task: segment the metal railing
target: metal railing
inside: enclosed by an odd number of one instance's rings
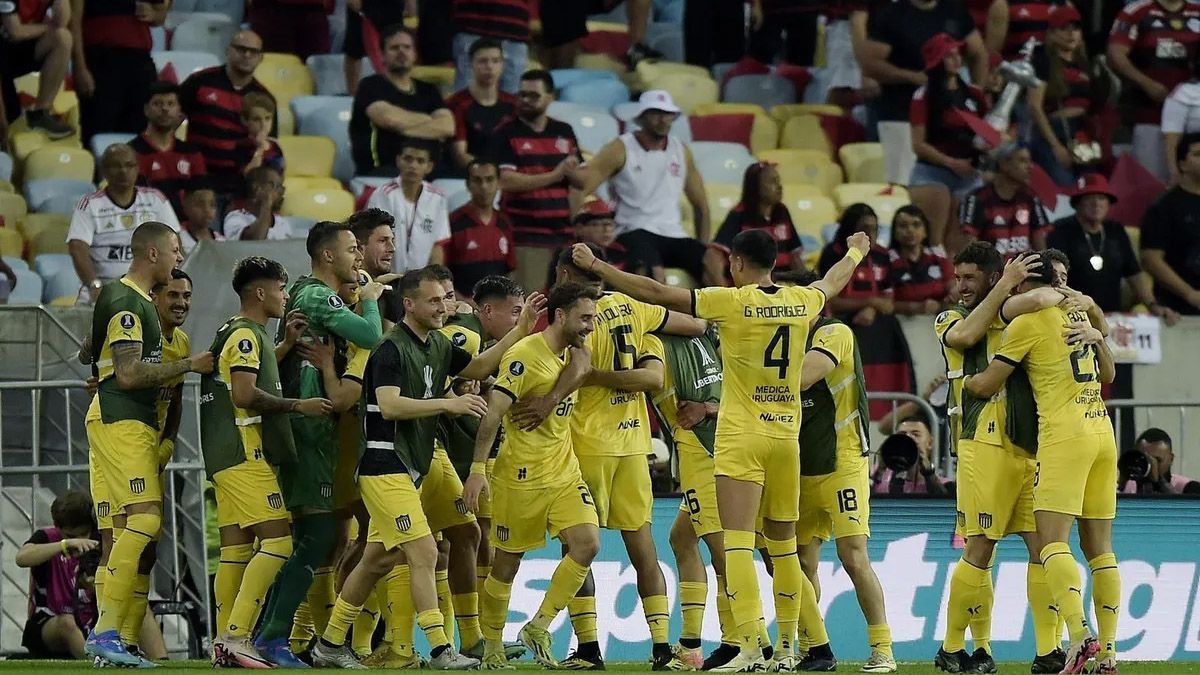
[[[1195,409],[1200,408],[1200,402],[1143,400],[1133,399],[1115,399],[1105,401],[1105,405],[1111,410],[1127,410],[1135,412],[1139,410],[1147,411],[1149,409],[1175,409],[1178,414],[1178,421],[1176,433],[1171,434],[1172,444],[1174,448],[1187,448],[1188,409]],[[1117,439],[1121,439],[1123,430],[1123,415],[1114,415],[1114,426]]]
[[[924,398],[904,392],[867,392],[868,401],[890,401],[892,405],[892,414],[895,424],[901,420],[895,420],[895,414],[900,405],[906,403],[915,404],[928,421],[932,442],[934,467],[949,469],[943,462],[946,458],[941,440],[942,428],[934,407]]]

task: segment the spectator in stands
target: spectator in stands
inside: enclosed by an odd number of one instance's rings
[[[875,104],[880,142],[884,145],[886,178],[889,183],[907,185],[915,162],[909,117],[910,102],[917,88],[928,84],[922,51],[929,39],[940,33],[947,33],[953,38],[964,42],[973,82],[985,82],[988,60],[983,42],[970,17],[962,5],[951,0],[898,0],[872,11],[868,23],[868,39],[858,53],[864,76],[877,80],[882,85],[882,94]]]
[[[1193,53],[1191,79],[1178,85],[1163,102],[1161,118],[1161,130],[1166,158],[1173,158],[1181,136],[1186,133],[1200,132],[1200,48]],[[1164,161],[1165,171],[1161,178],[1165,177],[1170,185],[1178,184],[1178,171],[1173,161]]]
[[[717,285],[723,276],[711,277],[703,266],[706,248],[702,242],[709,239],[709,215],[703,180],[685,143],[668,133],[681,112],[667,91],[652,90],[642,93],[634,120],[638,128],[608,142],[582,169],[580,191],[585,196],[592,193],[607,180],[610,193],[616,202],[616,219],[619,240],[628,248],[636,250],[650,268],[650,275],[660,282],[665,280],[664,268],[683,268],[695,280],[707,285]],[[684,230],[679,203],[684,195],[692,207],[695,226],[693,238]]]
[[[551,264],[553,251],[571,240],[570,222],[572,203],[569,199],[569,188],[581,185],[579,168],[582,157],[571,125],[547,116],[548,105],[554,100],[554,80],[548,71],[532,69],[521,76],[516,116],[497,128],[489,155],[499,163],[502,209],[512,223],[517,255],[516,280],[527,290],[541,287],[543,271]]]
[[[1119,312],[1125,309],[1122,300],[1122,279],[1128,283],[1137,304],[1143,304],[1171,325],[1179,318],[1176,312],[1156,302],[1149,280],[1144,276],[1123,224],[1108,218],[1110,206],[1118,201],[1102,174],[1089,174],[1079,178],[1079,186],[1073,192],[1070,199],[1074,215],[1056,221],[1047,239],[1047,246],[1063,252],[1068,258],[1067,286],[1093,298],[1102,311]]]
[[[817,19],[831,3],[800,3],[787,0],[753,0],[752,7],[748,49],[747,54],[765,65],[775,63],[777,55],[785,63],[803,66],[813,66],[817,40]]]
[[[797,234],[788,209],[783,202],[783,190],[779,172],[775,165],[765,162],[758,162],[748,167],[744,173],[740,200],[738,204],[729,212],[706,251],[704,261],[709,278],[716,279],[723,285],[732,285],[727,273],[729,253],[733,238],[742,231],[753,229],[764,229],[776,240],[778,251],[775,267],[779,269],[804,269],[803,247]]]
[[[501,123],[515,114],[517,99],[512,95],[499,89],[499,83],[504,71],[503,51],[500,42],[491,38],[480,38],[470,45],[469,54],[472,75],[469,84],[446,99],[446,105],[453,113],[455,124],[455,134],[452,146],[452,155],[459,168],[465,168],[485,151],[492,135]]]
[[[967,196],[963,201],[959,216],[961,232],[956,250],[960,250],[972,241],[981,240],[993,243],[1002,256],[1009,257],[1030,250],[1043,250],[1050,227],[1048,216],[1040,200],[1029,187],[1031,175],[1031,154],[1020,144],[1009,140],[993,151],[989,157],[991,180]]]
[[[954,275],[954,265],[936,248],[931,247],[928,236],[929,226],[924,213],[914,205],[906,205],[896,211],[892,220],[890,247],[896,313],[905,315],[934,314],[942,309],[950,297]]]
[[[268,52],[296,54],[302,61],[315,54],[326,54],[330,52],[331,40],[328,16],[334,8],[334,0],[254,0],[248,4],[246,19],[253,31],[262,36],[264,48]]]
[[[16,274],[10,265],[0,257],[0,277],[4,277],[0,281],[0,297],[0,301],[6,302],[9,294],[17,287],[17,278]]]
[[[708,70],[716,63],[733,63],[742,58],[745,51],[745,0],[684,0],[683,26],[685,59],[688,63],[700,66]]]
[[[75,90],[79,96],[81,123],[85,147],[95,133],[113,132],[138,133],[145,127],[144,106],[151,84],[158,79],[156,68],[150,54],[152,48],[151,27],[163,25],[170,4],[162,0],[148,0],[137,2],[117,2],[97,0],[72,0],[71,24],[74,61],[72,72]]]
[[[1200,256],[1200,220],[1196,219],[1200,211],[1200,134],[1186,134],[1180,140],[1174,156],[1180,178],[1178,184],[1159,197],[1145,213],[1141,227],[1141,258],[1143,266],[1154,280],[1158,297],[1163,305],[1185,315],[1200,314]]]
[[[468,165],[466,182],[471,201],[452,212],[449,218],[450,238],[442,244],[444,264],[451,270],[460,297],[471,298],[471,291],[480,279],[494,275],[504,276],[516,269],[517,262],[511,224],[506,216],[494,207],[499,189],[499,168],[493,161],[476,159]]]
[[[533,0],[450,0],[453,4],[452,21],[457,30],[453,40],[453,49],[456,72],[454,86],[456,90],[466,87],[472,75],[474,58],[471,54],[471,47],[481,36],[500,41],[504,62],[499,83],[500,89],[511,94],[517,91],[520,74],[525,73],[528,56],[528,43],[530,39],[530,5]]]
[[[290,219],[279,214],[283,201],[285,191],[282,174],[276,169],[270,166],[259,166],[248,173],[246,177],[246,192],[248,196],[242,206],[226,214],[224,218],[224,236],[230,240],[280,240],[295,237]]]
[[[351,228],[357,240],[363,256],[362,269],[374,279],[378,280],[392,273],[396,250],[395,239],[395,219],[391,214],[381,209],[374,208],[357,212],[347,219],[347,223]],[[378,302],[384,330],[389,330],[392,324],[398,323],[403,316],[403,299],[398,286],[390,286],[385,283],[385,289]]]
[[[1062,0],[1011,0],[1007,2],[988,0],[989,5],[985,37],[985,42],[990,51],[999,54],[1006,60],[1016,60],[1022,58],[1022,52],[1031,39],[1044,44],[1048,21],[1049,13]]]
[[[137,186],[138,172],[137,156],[128,144],[113,144],[100,157],[100,174],[106,184],[103,189],[82,198],[73,213],[67,236],[68,251],[82,285],[79,301],[82,305],[95,302],[104,283],[118,279],[126,273],[132,258],[132,236],[135,229],[145,222],[157,221],[179,230],[178,220],[167,198],[156,189]]]
[[[433,170],[436,159],[432,142],[414,138],[404,138],[401,143],[398,161],[399,175],[376,190],[368,200],[368,207],[381,209],[392,215],[398,225],[395,242],[396,252],[392,270],[402,273],[431,264],[444,264],[443,246],[451,236],[448,217],[447,197],[443,191],[425,180]]]
[[[847,109],[853,108],[860,103],[866,89],[870,86],[872,95],[879,93],[876,83],[865,83],[857,54],[859,50],[865,43],[868,14],[867,9],[873,4],[873,0],[835,0],[824,4],[825,26],[825,67],[828,78],[828,90],[825,97],[828,102]]]
[[[1082,37],[1080,13],[1073,6],[1066,4],[1055,7],[1049,14],[1046,43],[1034,51],[1032,63],[1039,78],[1044,84],[1028,91],[1028,108],[1034,124],[1031,146],[1033,158],[1059,186],[1070,187],[1078,175],[1096,171],[1102,156],[1096,119],[1108,99],[1109,78],[1095,69],[1086,52]]]
[[[147,120],[147,127],[130,144],[138,158],[140,177],[144,184],[157,189],[167,196],[177,213],[181,212],[183,195],[189,190],[196,179],[202,178],[207,174],[205,160],[199,149],[189,142],[177,140],[175,134],[183,119],[179,98],[179,88],[176,84],[165,81],[157,81],[151,86],[150,95],[144,110]]]
[[[361,61],[367,54],[363,40],[363,19],[368,20],[377,29],[403,23],[409,3],[392,0],[346,0],[346,20],[343,50],[345,58],[343,64],[347,93],[353,97],[361,77]],[[420,50],[427,57],[431,56]]]
[[[253,76],[263,57],[262,40],[253,31],[240,31],[233,36],[227,49],[225,65],[202,70],[192,74],[180,86],[180,102],[188,120],[188,140],[199,148],[205,159],[206,168],[217,196],[219,217],[227,211],[231,201],[244,195],[245,177],[238,169],[237,143],[248,136],[241,114],[243,97],[253,92],[270,96],[266,88]]]
[[[939,33],[928,40],[922,48],[928,83],[915,91],[910,107],[912,148],[917,158],[909,183],[912,200],[928,218],[930,243],[940,247],[958,201],[979,185],[980,179],[977,168],[980,152],[975,145],[975,134],[968,122],[968,116],[982,117],[987,111],[988,103],[983,91],[965,82],[959,74],[962,64],[961,49],[964,44],[945,33]]]
[[[1183,494],[1189,483],[1196,483],[1193,479],[1171,472],[1174,458],[1172,439],[1165,431],[1159,428],[1151,428],[1145,430],[1136,438],[1134,450],[1123,454],[1119,463],[1120,473],[1117,486],[1118,492],[1128,494],[1138,493],[1147,494]],[[1145,476],[1138,478],[1130,474],[1134,464],[1125,457],[1136,454],[1144,456],[1149,470]]]
[[[98,534],[90,497],[82,491],[68,491],[55,499],[51,506],[52,527],[37,529],[16,553],[15,561],[18,567],[30,569],[29,617],[25,625],[22,644],[34,658],[85,658],[84,642],[96,619],[96,600],[93,583],[99,556]]]
[[[413,79],[412,70],[416,63],[415,40],[413,32],[402,25],[394,25],[382,30],[380,45],[384,53],[386,71],[363,79],[356,90],[350,123],[351,147],[358,175],[394,176],[404,138],[425,139],[438,142],[434,157],[440,156],[440,142],[453,137],[455,132],[453,115],[447,108],[437,87],[429,83]]]
[[[621,270],[635,274],[648,275],[649,268],[637,251],[626,246],[618,240],[616,234],[617,229],[614,210],[605,200],[596,198],[585,202],[573,219],[575,237],[574,241],[556,251],[546,279],[546,288],[553,286],[557,277],[557,261],[562,260],[564,255],[569,259],[569,250],[574,243],[583,243],[592,244],[602,250],[606,262]]]
[[[878,315],[891,315],[895,311],[890,252],[877,243],[878,217],[871,207],[861,202],[848,206],[838,220],[838,227],[832,241],[824,247],[818,260],[819,274],[824,275],[846,252],[846,238],[857,232],[864,232],[871,238],[872,246],[865,259],[856,269],[852,279],[839,296],[828,300],[828,306],[834,314],[843,317],[853,325],[863,327],[873,324]]]
[[[627,10],[627,33],[630,45],[625,55],[632,69],[642,59],[661,59],[663,54],[645,45],[647,28],[652,14],[652,0],[596,0],[592,2],[562,2],[558,0],[539,0],[539,16],[542,26],[539,57],[546,68],[572,68],[580,51],[580,41],[589,35],[587,24],[589,14],[609,11],[624,2]]]
[[[1170,149],[1165,153],[1159,137],[1159,123],[1163,122],[1162,133],[1166,133],[1164,102],[1172,90],[1190,79],[1194,74],[1193,64],[1200,52],[1200,3],[1193,0],[1147,0],[1143,2],[1126,3],[1113,23],[1107,46],[1108,64],[1125,82],[1134,122],[1131,153],[1142,165],[1163,180],[1173,175],[1168,169]]]
[[[914,415],[901,420],[895,434],[905,436],[916,446],[917,453],[916,462],[905,472],[899,474],[887,466],[888,461],[896,461],[892,457],[889,446],[894,443],[890,438],[884,442],[871,475],[873,494],[919,494],[946,495],[945,479],[938,475],[932,455],[933,439],[928,420],[922,415]]]
[[[201,240],[224,240],[224,236],[210,228],[210,224],[215,221],[217,214],[216,195],[206,180],[194,182],[181,201],[183,218],[181,222],[180,237],[184,253],[188,254]]]
[[[238,141],[235,147],[237,167],[243,176],[261,166],[267,166],[274,169],[282,175],[285,170],[285,158],[279,144],[271,135],[274,124],[276,109],[275,101],[271,96],[256,92],[251,92],[242,97],[241,121],[246,130],[247,135]]]
[[[64,81],[72,54],[73,37],[68,27],[72,10],[68,0],[12,0],[0,3],[0,81],[2,109],[5,114],[0,114],[0,138],[7,138],[7,124],[21,115],[21,108],[12,79],[31,72],[39,72],[38,90],[35,103],[24,112],[29,129],[44,131],[51,139],[66,138],[74,133],[73,127],[53,114],[52,104]]]

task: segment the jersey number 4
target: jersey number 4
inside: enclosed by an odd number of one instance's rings
[[[790,327],[785,325],[778,327],[764,350],[763,361],[764,368],[777,368],[779,380],[786,379],[789,366],[790,346]]]

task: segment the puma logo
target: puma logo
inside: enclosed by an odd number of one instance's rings
[[[848,516],[848,519],[853,522],[861,525],[861,521],[859,517],[855,516]]]
[[[736,598],[736,593],[738,592],[728,592],[727,590],[727,598],[731,601],[735,600]]]
[[[1113,613],[1118,613],[1118,606],[1102,605],[1102,609],[1107,610]]]
[[[1072,587],[1069,587],[1068,590],[1069,592],[1073,592],[1077,594],[1081,594],[1081,589]]]
[[[114,568],[106,566],[106,570],[108,574],[112,575],[116,573],[116,571]]]
[[[797,594],[792,592],[791,594],[779,592],[777,595],[784,598],[791,600],[795,599]]]
[[[970,615],[975,616],[979,614],[982,610],[982,605],[977,605],[969,608],[967,610]]]

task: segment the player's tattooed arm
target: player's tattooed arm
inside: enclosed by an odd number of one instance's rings
[[[583,383],[588,386],[603,386],[611,389],[629,392],[650,392],[662,389],[664,380],[663,364],[661,360],[651,357],[644,357],[638,364],[636,368],[618,371],[607,371],[593,368]]]
[[[178,361],[167,363],[149,363],[141,360],[142,342],[122,342],[115,344],[112,348],[115,376],[119,388],[126,390],[135,390],[156,387],[173,378],[189,372],[205,374],[211,372],[213,364],[213,356],[211,352],[202,352]]]
[[[231,373],[230,393],[232,401],[237,407],[263,414],[277,414],[297,412],[307,416],[327,416],[332,412],[333,406],[329,400],[322,398],[299,399],[279,397],[262,390],[256,386],[257,372],[245,370],[236,370]]]

